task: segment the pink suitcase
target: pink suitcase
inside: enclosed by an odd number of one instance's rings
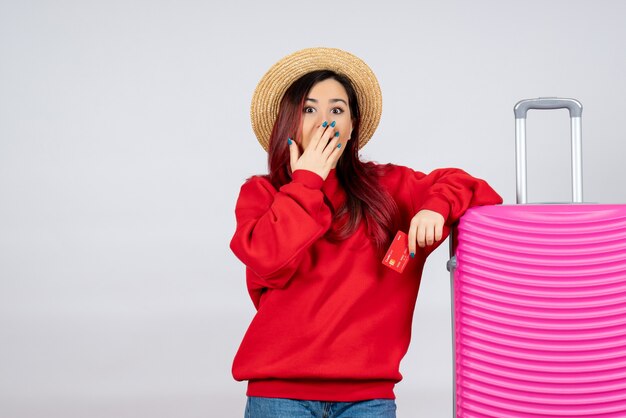
[[[581,104],[573,99],[533,99],[519,102],[515,107],[516,125],[517,199],[520,204],[471,208],[459,221],[455,255],[447,264],[452,276],[454,367],[454,415],[463,418],[494,417],[498,418],[559,417],[626,417],[626,205],[581,204],[526,204],[525,122],[527,110],[569,108],[572,127],[573,159],[573,201],[582,203]]]

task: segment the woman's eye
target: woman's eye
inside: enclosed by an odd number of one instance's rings
[[[303,113],[311,113],[315,112],[315,109],[311,107],[305,107],[303,111],[305,112]]]
[[[338,114],[339,114],[343,113],[343,109],[339,108],[336,108],[332,109],[331,113]]]

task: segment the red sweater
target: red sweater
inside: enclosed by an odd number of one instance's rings
[[[425,258],[435,247],[419,250],[401,275],[387,267],[368,238],[364,222],[352,236],[342,242],[331,242],[324,237],[331,226],[332,215],[323,195],[336,207],[346,198],[333,170],[325,181],[312,171],[296,170],[291,182],[276,190],[266,178],[259,176],[251,178],[242,186],[236,206],[237,227],[230,248],[245,265],[248,290],[257,311],[237,352],[232,369],[235,380],[249,380],[247,395],[325,401],[354,401],[378,398],[394,398],[393,387],[402,378],[398,366],[409,346],[413,313]],[[407,232],[411,218],[422,208],[442,213],[448,226],[457,220],[470,206],[502,203],[502,198],[485,182],[457,169],[439,169],[428,175],[400,166],[377,166],[386,171],[379,181],[398,204],[401,230]]]

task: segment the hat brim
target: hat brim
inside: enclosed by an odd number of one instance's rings
[[[372,137],[379,123],[382,111],[382,94],[377,78],[368,65],[362,60],[354,55],[342,50],[334,48],[307,48],[296,52],[283,58],[271,67],[258,83],[253,95],[250,112],[253,130],[261,146],[267,151],[272,130],[278,115],[279,106],[283,96],[290,85],[305,74],[318,70],[331,70],[350,79],[356,92],[361,118],[359,137],[359,148],[363,147]]]

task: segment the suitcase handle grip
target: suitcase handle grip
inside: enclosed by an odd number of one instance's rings
[[[519,101],[514,107],[515,117],[517,119],[525,119],[527,115],[527,111],[531,109],[538,109],[547,110],[568,108],[570,114],[570,118],[577,117],[581,117],[582,113],[582,104],[578,101],[574,99],[548,98],[537,98],[533,99],[527,99]]]
[[[516,143],[516,199],[518,204],[523,204],[527,203],[527,181],[526,132],[526,121],[527,111],[531,109],[557,109],[568,108],[570,115],[572,150],[572,201],[578,203],[583,202],[582,176],[582,104],[578,101],[574,99],[560,98],[538,98],[534,99],[527,99],[519,101],[514,108],[516,127],[515,137]]]

